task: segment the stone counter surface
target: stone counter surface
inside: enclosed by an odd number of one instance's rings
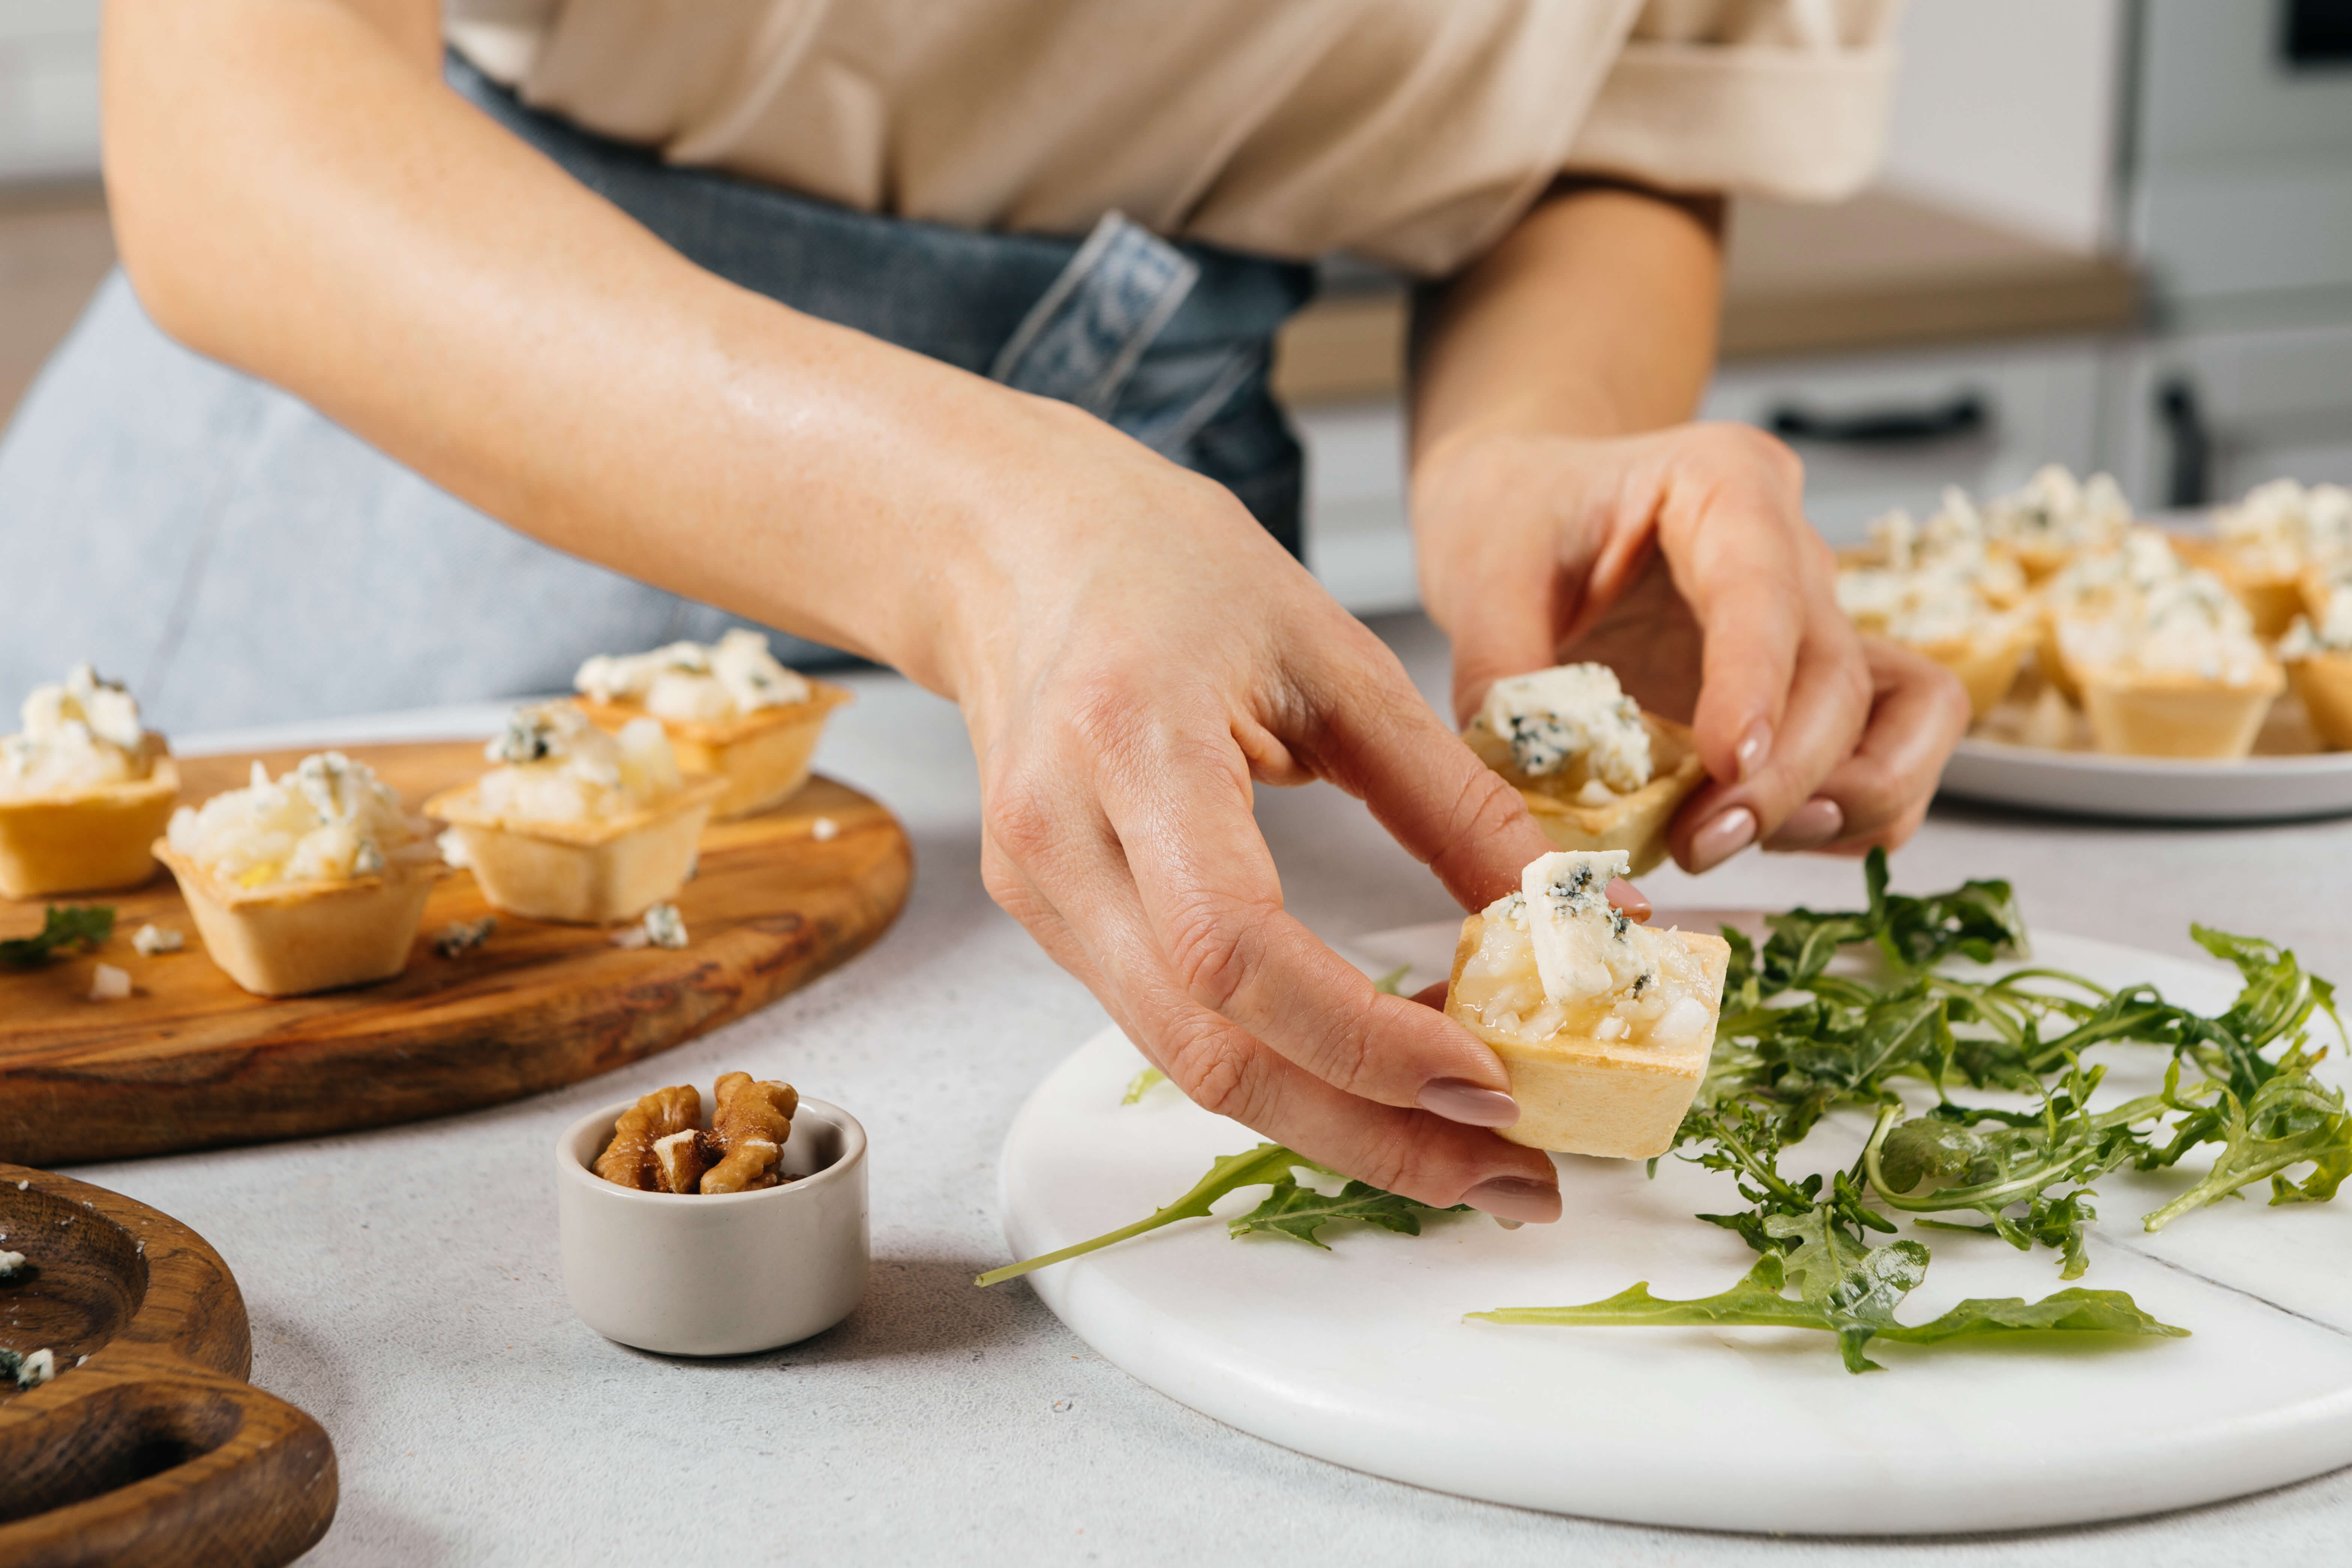
[[[2352,1560],[2352,1470],[2223,1506],[2072,1531],[1898,1542],[1722,1536],[1559,1518],[1421,1491],[1293,1454],[1194,1415],[1097,1358],[1018,1284],[979,1292],[971,1276],[1005,1259],[993,1199],[997,1149],[1028,1089],[1103,1021],[1099,1007],[990,902],[979,881],[975,769],[954,710],[892,677],[852,677],[860,700],[836,718],[819,765],[897,808],[917,844],[918,884],[898,926],[851,966],[723,1031],[598,1080],[470,1116],[314,1142],[76,1168],[73,1173],[155,1205],[202,1232],[236,1269],[252,1311],[256,1382],[315,1414],[338,1445],[343,1499],[333,1529],[308,1562],[329,1564],[763,1563],[1187,1563],[1214,1562],[1858,1565],[2300,1563]],[[869,1130],[875,1272],[864,1306],[841,1328],[778,1352],[706,1363],[667,1360],[605,1342],[572,1316],[559,1280],[551,1149],[561,1129],[596,1105],[740,1067],[846,1106]],[[2191,920],[2270,935],[2296,948],[2319,972],[2352,980],[2352,822],[2229,829],[2112,827],[1942,808],[1895,863],[1897,886],[1923,890],[1979,874],[2009,876],[2037,924],[2192,956]],[[1291,910],[1332,938],[1455,915],[1445,894],[1344,796],[1324,786],[1259,795]],[[1660,906],[1858,902],[1859,868],[1836,859],[1746,856],[1700,883],[1665,870],[1644,883]],[[1381,624],[1432,697],[1443,692],[1444,647],[1417,618]],[[316,728],[292,741],[389,738],[485,722],[485,713]]]

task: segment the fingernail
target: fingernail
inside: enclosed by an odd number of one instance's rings
[[[1562,1209],[1558,1187],[1521,1178],[1496,1177],[1479,1184],[1465,1194],[1465,1203],[1506,1221],[1549,1223],[1558,1220]]]
[[[1695,835],[1692,841],[1692,863],[1694,871],[1706,871],[1748,847],[1755,840],[1759,821],[1750,809],[1740,805],[1721,814]]]
[[[1768,721],[1759,719],[1751,724],[1734,751],[1738,780],[1744,781],[1753,775],[1769,756],[1773,734]]]
[[[1490,1215],[1497,1226],[1507,1231],[1514,1231],[1522,1227],[1525,1222],[1503,1217],[1499,1215]]]
[[[1420,1107],[1454,1121],[1479,1127],[1505,1127],[1519,1120],[1519,1107],[1509,1094],[1454,1079],[1438,1079],[1426,1082],[1417,1097]]]
[[[1844,826],[1842,808],[1835,801],[1815,796],[1791,813],[1768,842],[1767,848],[1778,851],[1793,851],[1808,849],[1828,843],[1839,837]]]
[[[1623,879],[1613,879],[1607,889],[1608,901],[1636,922],[1646,922],[1654,912],[1652,904],[1633,883]]]

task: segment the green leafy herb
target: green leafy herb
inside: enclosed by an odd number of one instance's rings
[[[1147,1066],[1131,1079],[1120,1101],[1123,1106],[1138,1103],[1150,1089],[1166,1080],[1165,1075],[1159,1068]]]
[[[1401,994],[1402,983],[1410,972],[1410,964],[1402,964],[1374,981],[1374,991],[1387,994]]]
[[[1421,1234],[1421,1215],[1428,1212],[1465,1212],[1468,1205],[1440,1211],[1402,1195],[1383,1191],[1359,1181],[1349,1180],[1337,1196],[1327,1196],[1286,1175],[1276,1183],[1270,1196],[1250,1214],[1229,1221],[1229,1233],[1236,1237],[1257,1233],[1277,1233],[1328,1249],[1315,1234],[1321,1226],[1335,1221],[1356,1221],[1412,1237]]]
[[[83,946],[98,946],[111,935],[116,911],[110,906],[47,906],[42,931],[36,936],[0,941],[0,964],[27,968],[44,962],[52,955]]]
[[[1893,1309],[1925,1277],[1927,1247],[1903,1240],[1868,1252],[1820,1300],[1809,1292],[1792,1300],[1782,1292],[1790,1267],[1778,1253],[1765,1253],[1735,1286],[1718,1295],[1689,1300],[1663,1300],[1651,1295],[1645,1281],[1607,1300],[1580,1306],[1502,1309],[1469,1316],[1499,1323],[1565,1326],[1759,1326],[1813,1329],[1836,1334],[1849,1372],[1884,1370],[1864,1352],[1872,1339],[1923,1345],[1983,1333],[2027,1331],[2098,1331],[2143,1336],[2186,1337],[2189,1331],[2162,1323],[2143,1310],[2125,1292],[2068,1289],[2032,1303],[2018,1298],[1966,1300],[1929,1322],[1906,1326],[1894,1319]]]

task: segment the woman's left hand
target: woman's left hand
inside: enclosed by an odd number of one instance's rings
[[[1465,722],[1495,679],[1586,658],[1610,665],[1644,709],[1692,724],[1709,780],[1680,810],[1669,842],[1685,868],[1702,872],[1758,841],[1769,848],[1858,850],[1902,843],[1920,824],[1946,759],[1969,721],[1969,701],[1956,679],[1923,656],[1855,633],[1834,602],[1834,559],[1802,511],[1801,463],[1783,443],[1745,426],[1688,425],[1637,436],[1601,439],[1517,432],[1456,433],[1433,442],[1414,468],[1413,510],[1424,605],[1454,643],[1454,708]]]

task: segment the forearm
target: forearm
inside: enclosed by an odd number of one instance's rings
[[[1464,273],[1423,293],[1414,323],[1412,416],[1414,462],[1450,445],[1481,435],[1533,434],[1607,437],[1654,428],[1690,418],[1712,369],[1722,270],[1717,205],[1705,202],[1669,202],[1605,185],[1570,189],[1538,205],[1511,233]]]
[[[970,595],[942,592],[932,579],[943,550],[971,548],[971,511],[1012,484],[1027,425],[1055,426],[1057,411],[948,367],[790,310],[699,270],[470,107],[439,80],[435,5],[381,0],[373,16],[331,0],[227,0],[203,6],[122,0],[106,14],[107,169],[125,268],[158,322],[192,346],[282,386],[468,502],[552,544],[688,595],[896,663],[939,689],[954,686],[942,629]],[[973,570],[1008,575],[1019,562],[981,562]]]

